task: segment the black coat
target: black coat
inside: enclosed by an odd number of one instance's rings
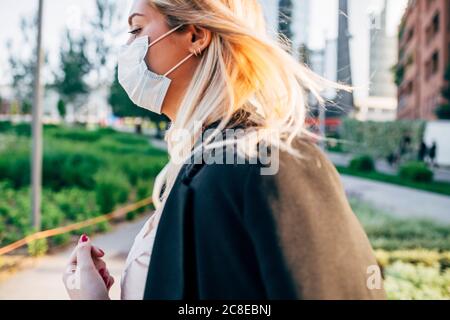
[[[156,236],[143,299],[363,299],[384,298],[384,290],[368,290],[367,285],[367,268],[376,264],[371,247],[365,234],[350,208],[336,170],[317,147],[301,139],[296,146],[304,156],[301,160],[281,152],[279,173],[273,176],[260,176],[260,164],[230,165],[184,165],[168,198],[160,220]]]

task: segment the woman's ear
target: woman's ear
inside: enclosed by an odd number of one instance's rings
[[[190,46],[189,51],[197,56],[201,55],[202,52],[210,45],[211,41],[211,31],[205,28],[191,25],[189,26],[188,27],[188,31],[190,35],[191,39],[191,42]]]

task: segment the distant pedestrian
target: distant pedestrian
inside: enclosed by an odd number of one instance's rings
[[[428,151],[428,147],[424,141],[422,139],[420,146],[418,154],[418,161],[423,162],[424,162],[425,158],[426,158]]]
[[[398,159],[399,161],[403,159],[409,152],[410,154],[411,141],[411,137],[407,134],[405,134],[402,138],[401,142],[400,140],[399,148],[398,153],[399,151]]]
[[[430,164],[432,167],[436,166],[435,159],[436,161],[437,150],[437,146],[436,141],[433,141],[433,143],[430,149],[429,150],[428,154],[430,162]]]
[[[398,162],[398,154],[395,152],[391,152],[387,157],[386,159],[388,163],[391,167],[395,166]]]

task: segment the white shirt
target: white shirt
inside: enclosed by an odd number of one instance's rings
[[[143,299],[149,265],[157,229],[163,206],[160,206],[148,220],[135,238],[133,245],[127,258],[125,268],[122,274],[121,281],[121,300],[141,300]]]

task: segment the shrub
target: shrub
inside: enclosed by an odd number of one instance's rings
[[[7,150],[0,154],[0,180],[7,180],[11,183],[14,188],[19,188],[23,186],[29,185],[30,181],[30,152],[26,150],[22,149]]]
[[[167,162],[167,156],[165,152],[153,148],[145,137],[137,137],[131,134],[118,133],[110,129],[91,131],[79,128],[68,128],[53,126],[44,126],[45,137],[43,171],[42,228],[49,229],[89,219],[111,211],[118,205],[126,203],[131,193],[130,201],[141,200],[150,195],[153,179]],[[0,142],[2,147],[0,151],[0,246],[6,245],[22,238],[31,232],[30,199],[30,138],[25,135],[30,125],[15,126],[9,123],[0,122]],[[108,221],[96,225],[51,238],[48,245],[63,244],[70,240],[71,235],[106,231],[109,227]],[[129,218],[142,212],[147,208],[143,208],[130,214]],[[39,244],[32,244],[32,251],[38,251]]]
[[[344,152],[369,154],[376,158],[385,158],[398,152],[401,142],[406,135],[411,138],[411,148],[407,157],[416,157],[416,152],[419,148],[425,127],[425,121],[414,121],[406,120],[387,122],[360,121],[352,119],[344,119],[339,133],[344,143],[342,145]]]
[[[71,234],[69,233],[65,233],[63,234],[57,235],[51,238],[52,245],[53,244],[57,246],[64,245],[69,243],[71,238]]]
[[[371,242],[372,246],[376,249],[393,250],[408,249],[422,249],[443,250],[450,251],[450,226],[432,221],[417,219],[403,219],[392,216],[370,205],[354,199],[349,199],[355,213],[361,222]]]
[[[93,189],[95,186],[95,182],[94,177],[100,165],[101,161],[99,158],[89,154],[69,153],[65,151],[58,151],[53,151],[47,152],[44,156],[44,161],[43,180],[46,185],[56,190],[58,190],[64,187],[72,187],[76,186],[87,189]]]
[[[8,132],[10,131],[12,126],[11,122],[7,121],[0,121],[0,132],[5,133],[3,132]]]
[[[97,203],[100,209],[103,214],[111,212],[115,208],[117,204],[126,202],[131,188],[127,178],[125,175],[119,172],[106,171],[102,171],[97,174],[96,180],[96,193]]]
[[[87,152],[83,153],[76,151],[70,151],[64,148],[53,148],[45,150],[43,158],[43,185],[56,190],[66,187],[72,187],[76,186],[87,189],[94,189],[95,185],[94,177],[101,163],[104,162],[101,158]],[[0,154],[0,179],[10,180],[14,188],[20,188],[29,185],[30,181],[30,150],[19,148],[19,149],[6,151]]]
[[[28,244],[28,252],[30,256],[37,257],[44,255],[48,250],[48,246],[47,239],[39,239],[33,241]]]
[[[94,142],[102,138],[104,134],[103,132],[96,130],[87,130],[83,128],[69,128],[59,127],[57,128],[48,128],[47,132],[56,138],[68,140],[72,140],[80,142]]]
[[[409,162],[402,165],[399,169],[398,173],[400,177],[406,180],[414,182],[431,182],[433,179],[433,172],[429,169],[425,163],[421,162]]]
[[[443,299],[448,300],[450,297],[450,269],[442,272],[437,265],[432,267],[421,264],[417,265],[397,261],[389,266],[384,270],[385,278],[384,285],[388,298],[394,300],[432,300]]]
[[[362,155],[364,156],[359,156],[352,159],[349,166],[350,169],[361,172],[371,172],[375,170],[375,165],[373,160],[371,156],[366,155]]]
[[[147,138],[143,136],[137,136],[133,134],[119,133],[115,132],[115,133],[109,135],[115,142],[127,145],[139,145],[148,147],[149,146],[149,142]]]
[[[129,181],[132,185],[136,185],[139,179],[146,181],[149,181],[156,177],[163,168],[166,162],[166,158],[158,157],[159,158],[154,157],[150,158],[146,157],[139,158],[132,156],[122,157],[120,162],[117,163],[117,170],[123,171],[128,177]]]

